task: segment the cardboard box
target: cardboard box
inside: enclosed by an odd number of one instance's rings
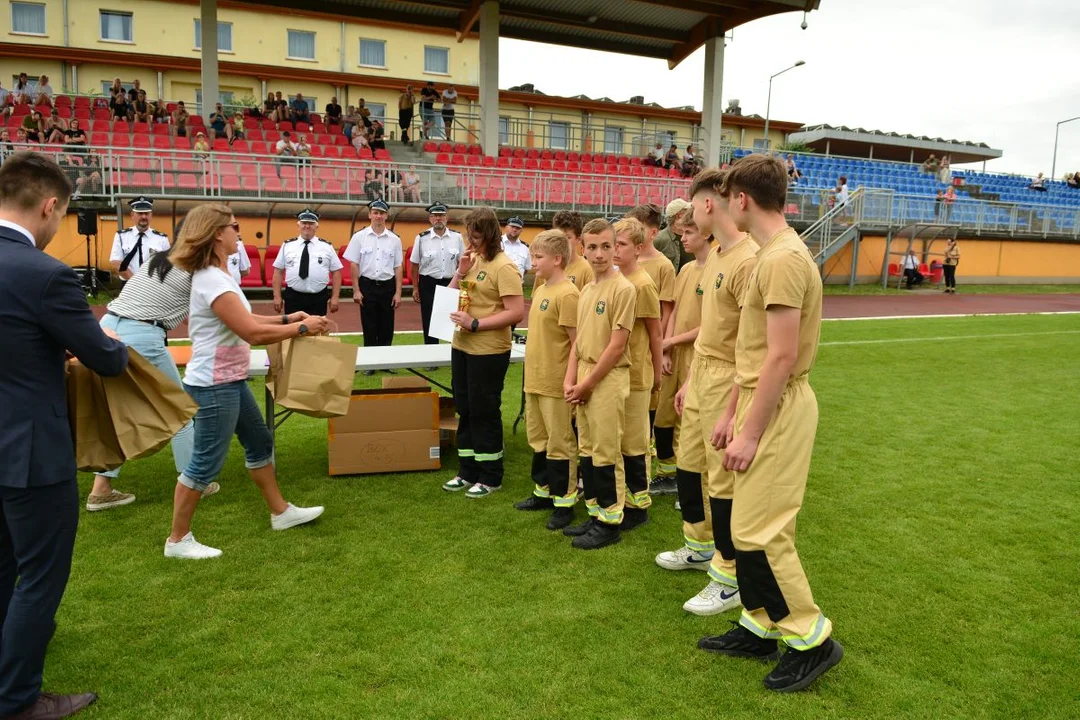
[[[398,377],[386,377],[382,379],[382,389],[419,388],[430,389],[429,383],[423,378],[413,375]]]
[[[396,388],[388,390],[353,390],[348,415],[328,419],[328,453],[329,475],[336,475],[440,469],[439,418],[439,397],[425,386],[417,388]]]
[[[448,447],[452,447],[456,445],[457,432],[459,419],[456,414],[456,407],[452,397],[439,397],[439,424],[440,440],[441,444]]]

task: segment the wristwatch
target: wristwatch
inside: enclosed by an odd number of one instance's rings
[[[288,325],[288,314],[283,314],[281,319],[281,323],[284,325]]]
[[[480,323],[479,319],[474,318],[472,321],[471,328],[471,332],[475,333],[476,332],[478,331],[479,323]]]
[[[306,324],[300,323],[298,330],[298,336],[302,336],[306,334],[309,330]]]

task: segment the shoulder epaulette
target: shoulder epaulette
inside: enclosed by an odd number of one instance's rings
[[[297,237],[290,238],[284,241],[283,244],[283,245],[293,241],[299,239],[299,236],[295,236]]]
[[[150,232],[156,235],[163,237],[168,237],[163,233],[158,231],[151,228]]]
[[[330,241],[325,239],[320,237],[321,238],[318,238],[320,241],[332,246],[334,244]]]
[[[422,232],[417,236],[420,238],[424,237],[432,233],[434,231],[430,228],[427,230]]]

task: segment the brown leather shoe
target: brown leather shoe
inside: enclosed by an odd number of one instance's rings
[[[92,704],[97,700],[97,695],[93,693],[88,693],[68,695],[59,695],[42,692],[35,703],[16,714],[7,716],[5,720],[57,720],[71,716]]]

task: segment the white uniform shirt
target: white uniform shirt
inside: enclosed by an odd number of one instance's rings
[[[400,239],[396,234],[385,228],[379,236],[368,226],[353,235],[344,254],[344,259],[358,266],[358,277],[364,277],[371,280],[382,281],[393,279],[395,275],[395,268],[401,266],[403,259],[403,251]]]
[[[907,255],[904,259],[904,269],[906,270],[910,269],[917,270],[919,265],[919,261],[917,257],[911,255]]]
[[[237,245],[238,251],[228,257],[228,269],[231,276],[238,285],[241,283],[244,271],[250,271],[251,267],[250,260],[244,247],[241,241],[238,240]]]
[[[144,263],[148,261],[152,253],[162,251],[167,252],[170,248],[168,237],[149,227],[143,237],[141,263],[138,251],[135,253],[126,269],[134,273]],[[133,226],[115,234],[109,261],[122,263],[127,254],[136,246],[140,234],[137,227]]]
[[[523,278],[527,271],[531,269],[531,255],[529,247],[519,239],[515,241],[510,240],[506,235],[502,235],[502,248],[514,262]]]
[[[331,243],[316,236],[309,241],[309,254],[308,277],[302,280],[299,275],[301,258],[305,244],[303,239],[298,237],[285,242],[275,260],[272,267],[285,271],[285,285],[295,291],[312,294],[322,292],[330,282],[330,274],[344,268]]]
[[[461,234],[447,228],[440,237],[432,228],[416,236],[411,252],[410,262],[419,265],[419,274],[439,279],[451,279],[457,269],[458,263],[464,252],[464,242]]]

